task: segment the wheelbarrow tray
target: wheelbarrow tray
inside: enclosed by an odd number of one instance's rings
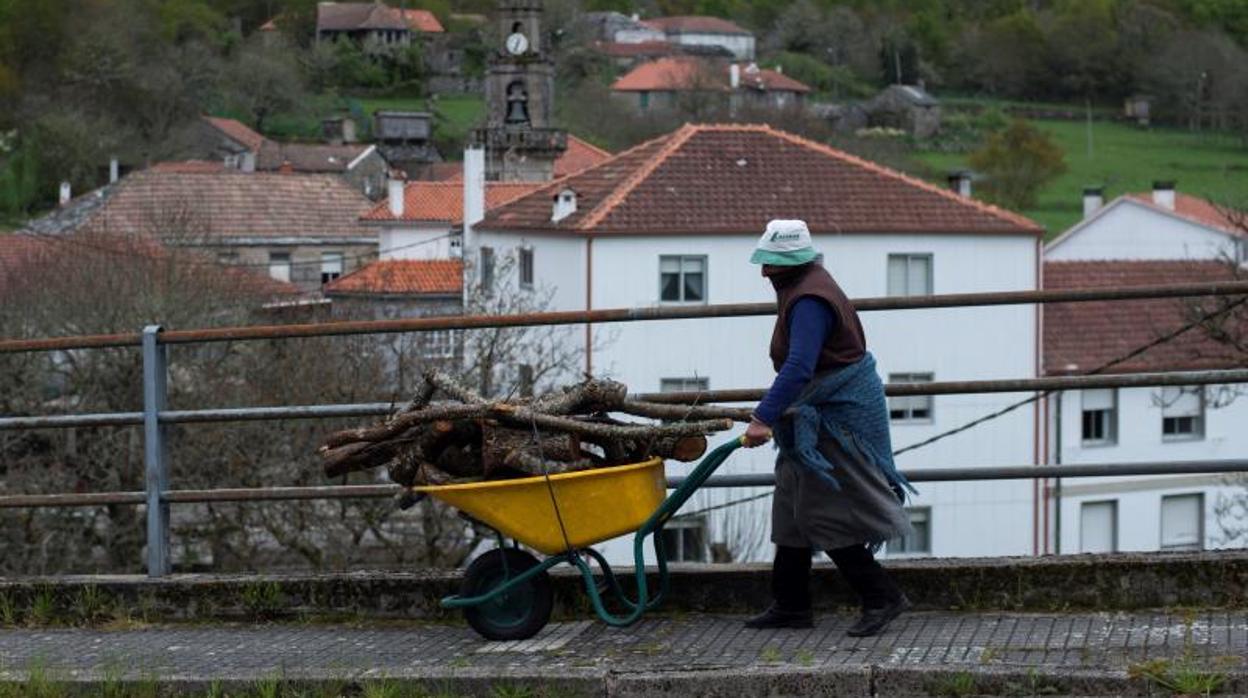
[[[654,458],[640,463],[551,475],[547,477],[540,476],[462,484],[413,487],[412,491],[425,493],[456,508],[505,535],[546,555],[555,555],[571,549],[579,549],[635,531],[645,523],[667,496],[663,459]]]

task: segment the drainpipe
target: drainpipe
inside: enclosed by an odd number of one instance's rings
[[[1061,545],[1062,519],[1062,478],[1055,478],[1054,491],[1054,553],[1060,555],[1062,551]],[[1063,437],[1062,408],[1064,400],[1064,393],[1059,391],[1056,395],[1057,401],[1055,412],[1055,446],[1054,463],[1059,466],[1062,462],[1062,449]]]

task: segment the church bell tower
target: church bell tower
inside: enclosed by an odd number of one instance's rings
[[[545,181],[553,178],[554,162],[566,149],[566,132],[551,127],[554,87],[554,63],[547,49],[541,21],[542,0],[499,0],[496,16],[501,44],[491,51],[485,85],[487,120],[485,127],[473,131],[473,143],[485,148],[486,179],[493,181]]]

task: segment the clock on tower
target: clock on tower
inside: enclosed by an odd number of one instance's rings
[[[501,45],[491,53],[485,82],[486,126],[473,132],[473,143],[485,147],[486,179],[496,181],[540,181],[553,179],[553,162],[566,148],[566,133],[550,126],[554,87],[554,64],[546,50],[541,23],[542,9],[541,0],[500,0],[496,14]]]

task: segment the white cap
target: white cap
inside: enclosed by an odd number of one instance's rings
[[[758,242],[751,258],[751,263],[784,266],[793,266],[805,264],[815,259],[818,255],[813,246],[809,230],[804,220],[790,219],[776,219],[769,222]]]

